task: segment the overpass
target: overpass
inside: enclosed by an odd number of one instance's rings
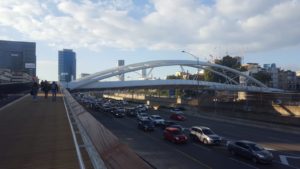
[[[184,86],[188,87],[195,86],[202,86],[207,89],[212,90],[221,90],[238,91],[261,92],[281,92],[282,90],[270,88],[254,78],[234,69],[221,65],[206,62],[187,60],[156,60],[154,61],[150,61],[127,65],[125,66],[117,67],[101,71],[80,79],[73,81],[68,84],[68,88],[72,90],[89,90],[87,89],[96,90],[107,89],[130,88],[148,88],[160,86]],[[103,82],[102,80],[119,75],[127,73],[133,72],[144,69],[150,69],[150,73],[155,68],[160,67],[164,67],[166,66],[178,66],[182,67],[184,66],[207,70],[222,77],[226,79],[226,83],[220,83],[203,81],[191,80],[150,80],[128,81]],[[235,77],[244,77],[246,83],[241,84],[234,79],[236,78],[229,77],[227,74],[228,72],[235,75]]]

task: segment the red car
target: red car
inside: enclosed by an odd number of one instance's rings
[[[186,143],[188,139],[188,137],[181,131],[180,130],[180,129],[173,127],[168,127],[164,130],[163,135],[164,139],[165,139],[174,143]]]
[[[170,119],[177,120],[178,121],[182,121],[186,120],[186,117],[182,114],[184,113],[172,113],[170,117]]]

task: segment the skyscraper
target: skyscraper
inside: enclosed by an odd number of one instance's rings
[[[20,73],[20,72],[29,74],[31,76],[36,76],[36,43],[34,42],[28,42],[8,41],[0,40],[0,68],[3,69],[8,69],[12,72],[15,72]]]
[[[59,61],[58,73],[59,81],[62,82],[69,82],[73,80],[76,80],[76,53],[71,49],[63,49],[63,50],[58,52],[58,63]]]
[[[124,66],[125,64],[125,60],[118,60],[118,67]],[[120,74],[119,76],[119,80],[122,81],[126,80],[125,79],[125,78],[124,74]]]

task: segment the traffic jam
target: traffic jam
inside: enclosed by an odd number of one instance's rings
[[[229,140],[217,134],[207,126],[192,126],[188,127],[180,125],[180,121],[188,120],[184,112],[183,108],[169,108],[170,117],[164,118],[157,114],[151,114],[153,108],[147,105],[134,103],[128,103],[127,101],[104,98],[83,97],[77,94],[73,94],[77,101],[87,108],[99,112],[108,114],[116,118],[135,118],[137,129],[150,133],[155,130],[162,130],[161,135],[162,139],[176,144],[188,144],[189,140],[194,142],[198,142],[204,145],[219,146],[224,146],[232,156],[239,156],[254,163],[259,163],[268,164],[272,163],[273,159],[272,153],[260,145],[254,142],[246,140]]]

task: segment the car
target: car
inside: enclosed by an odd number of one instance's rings
[[[147,119],[143,120],[139,120],[138,123],[138,128],[143,130],[146,131],[153,131],[155,127],[153,122],[151,120]]]
[[[115,108],[114,111],[113,109],[111,113],[116,117],[120,117],[118,118],[123,117],[125,116],[125,109],[121,108]]]
[[[144,120],[149,119],[149,117],[148,113],[140,112],[142,113],[137,113],[137,116],[138,120]]]
[[[218,135],[213,132],[210,128],[201,126],[194,126],[190,128],[190,137],[194,140],[200,141],[201,142],[205,144],[213,144],[217,145],[221,144],[222,138]]]
[[[182,125],[177,124],[173,124],[173,125],[168,126],[171,127],[177,128],[182,132],[186,134],[190,134],[190,129],[182,126]]]
[[[259,162],[262,163],[272,163],[273,159],[273,155],[272,153],[261,146],[253,142],[245,140],[240,140],[238,141],[234,141],[228,142],[227,147],[228,151],[233,155],[239,155],[246,158],[250,159],[255,163]]]
[[[173,127],[168,127],[164,129],[163,135],[164,139],[170,141],[174,143],[186,143],[188,139],[188,137],[181,131],[180,130],[180,129]]]
[[[131,117],[135,117],[137,114],[135,108],[126,108],[126,112],[127,116]]]
[[[166,120],[165,120],[163,124],[160,125],[161,128],[164,129],[167,127],[178,124],[174,121]]]
[[[171,108],[170,112],[173,113],[184,113],[180,110],[182,109],[176,108]]]
[[[176,113],[172,113],[170,116],[170,119],[179,121],[183,121],[187,119],[186,118],[183,113],[177,112]]]
[[[165,120],[163,118],[162,119],[160,115],[152,115],[148,118],[151,120],[152,120],[155,125],[162,125],[163,124]]]
[[[143,112],[147,111],[147,109],[148,111],[147,106],[143,105],[138,105],[136,108],[138,111]]]

